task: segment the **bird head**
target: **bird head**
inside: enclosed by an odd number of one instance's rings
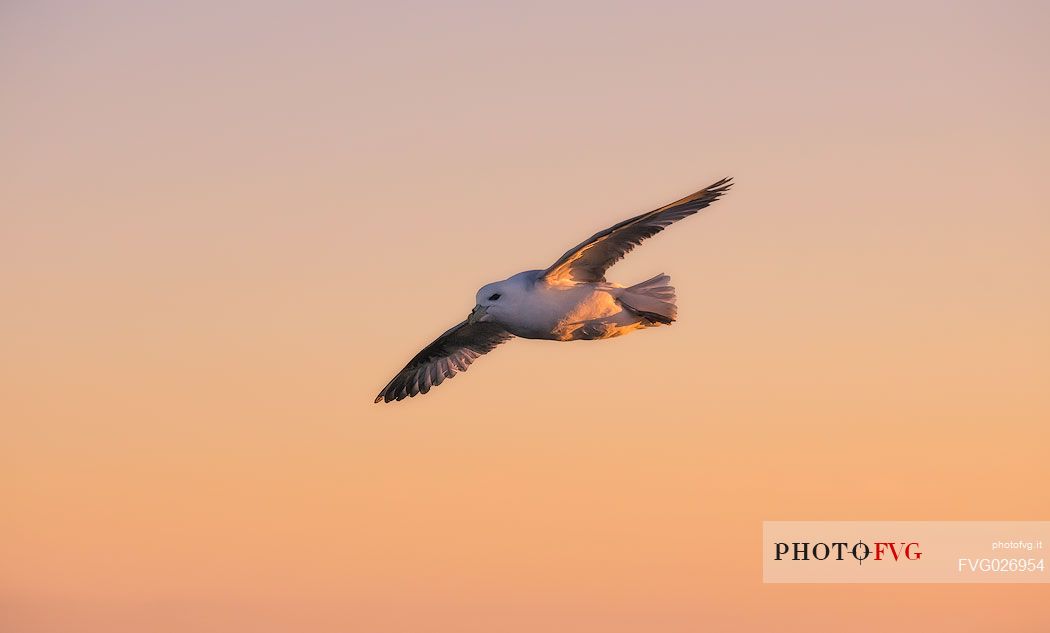
[[[502,323],[508,323],[513,319],[513,315],[519,310],[527,292],[527,280],[520,275],[516,275],[508,279],[488,284],[479,289],[476,295],[476,305],[467,321],[471,323],[491,322]]]

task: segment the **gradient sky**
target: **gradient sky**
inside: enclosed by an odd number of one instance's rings
[[[1045,196],[1050,152],[1050,5],[1044,2],[728,3],[372,3],[60,2],[11,0],[0,6],[0,279],[3,331],[0,370],[0,628],[13,633],[239,631],[377,632],[1049,630],[1048,586],[814,586],[761,584],[762,520],[1047,519],[1050,506],[1050,207]],[[420,347],[468,313],[477,287],[525,269],[542,268],[595,230],[680,197],[725,175],[739,183],[723,201],[644,244],[609,274],[627,284],[667,271],[679,292],[679,323],[601,343],[513,341],[421,399],[373,406],[373,396]]]

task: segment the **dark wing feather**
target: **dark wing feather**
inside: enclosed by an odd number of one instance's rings
[[[568,280],[579,282],[602,282],[607,269],[644,240],[654,235],[673,223],[695,213],[713,203],[732,186],[731,178],[726,178],[682,199],[650,212],[628,219],[598,233],[571,249],[543,273],[542,277],[549,281]]]
[[[446,378],[451,378],[458,372],[465,371],[476,358],[490,351],[513,336],[497,324],[484,322],[472,324],[465,320],[447,331],[417,354],[384,388],[375,399],[375,403],[397,401],[423,393],[427,393],[431,387],[441,384]]]

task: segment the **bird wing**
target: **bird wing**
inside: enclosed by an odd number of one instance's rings
[[[474,360],[514,336],[498,325],[490,322],[471,323],[463,321],[447,331],[417,354],[377,395],[375,402],[400,400],[422,393],[427,393],[431,387],[438,385],[447,378],[451,378],[458,372],[465,371]]]
[[[540,276],[548,281],[603,282],[605,271],[644,240],[654,235],[673,223],[695,213],[713,203],[732,186],[731,178],[725,178],[693,194],[658,209],[631,218],[599,232],[568,251]]]

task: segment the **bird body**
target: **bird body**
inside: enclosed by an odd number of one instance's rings
[[[608,282],[584,282],[564,281],[552,283],[544,278],[541,269],[517,274],[501,282],[486,285],[478,292],[477,305],[485,310],[486,316],[498,316],[498,320],[509,333],[522,338],[563,341],[604,339],[625,334],[636,329],[662,324],[661,320],[646,317],[633,308],[635,303],[643,303],[645,299],[637,297],[638,292],[620,284]],[[673,320],[673,288],[662,286],[668,290],[669,300],[664,300],[667,320]],[[501,297],[495,301],[487,298],[497,294]],[[667,280],[666,276],[661,276],[660,281]]]
[[[548,269],[526,271],[484,286],[476,293],[476,305],[466,320],[447,331],[416,355],[381,391],[374,401],[397,401],[423,393],[468,367],[478,357],[513,337],[561,341],[604,339],[623,335],[639,329],[671,324],[676,319],[675,290],[669,285],[670,277],[662,274],[632,286],[625,286],[605,280],[605,271],[639,243],[673,223],[706,207],[726,192],[732,184],[729,179],[723,179],[706,188],[661,208],[628,219],[598,233],[571,249]]]

